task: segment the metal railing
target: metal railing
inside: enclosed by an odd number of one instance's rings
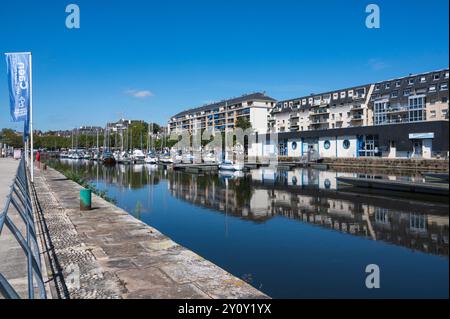
[[[2,236],[3,227],[6,226],[14,236],[16,241],[18,242],[24,253],[27,260],[27,269],[28,299],[35,299],[35,290],[36,288],[41,299],[46,299],[46,292],[41,270],[41,265],[39,248],[37,240],[36,231],[33,214],[33,208],[31,198],[31,194],[28,179],[28,173],[24,157],[21,158],[16,174],[4,207],[0,214],[0,236]],[[11,299],[20,299],[20,296],[4,276],[0,272],[0,293],[4,298]],[[8,212],[11,208],[11,204],[20,216],[25,226],[25,233],[24,235],[14,221],[8,216]],[[37,287],[33,286],[36,279]]]

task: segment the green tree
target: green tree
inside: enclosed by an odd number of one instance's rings
[[[247,118],[243,117],[241,117],[237,119],[236,123],[236,127],[240,128],[245,131],[247,129],[251,128],[252,126],[250,122]]]
[[[0,141],[2,144],[6,144],[15,148],[22,148],[23,146],[23,139],[22,134],[19,133],[11,129],[7,129],[5,128],[1,130],[0,135]]]

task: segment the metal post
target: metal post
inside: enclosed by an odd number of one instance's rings
[[[30,152],[30,165],[31,179],[31,183],[34,183],[34,159],[33,128],[33,98],[32,81],[33,83],[32,76],[32,54],[30,53],[29,57],[30,77],[30,112],[29,116],[30,124],[29,122],[30,135],[31,139],[30,140],[31,147]]]

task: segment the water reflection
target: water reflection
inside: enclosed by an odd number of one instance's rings
[[[422,176],[406,175],[382,175],[359,173],[315,170],[311,169],[296,169],[288,171],[279,171],[266,168],[255,169],[247,173],[239,172],[225,172],[217,174],[190,174],[154,165],[119,165],[108,167],[90,161],[76,162],[68,160],[62,162],[90,176],[93,181],[116,186],[122,193],[124,189],[133,190],[141,189],[147,185],[157,185],[163,180],[167,182],[170,194],[178,199],[228,215],[259,223],[263,223],[277,216],[315,225],[343,233],[386,242],[431,254],[449,256],[448,241],[449,223],[448,214],[448,205],[441,203],[425,203],[409,200],[392,199],[387,197],[369,196],[338,191],[336,177],[351,177],[362,176],[366,177],[411,180],[423,180]],[[142,201],[138,200],[127,209],[136,217],[140,219],[143,212],[151,211],[151,207],[145,207]]]
[[[93,162],[67,161],[60,164],[88,177],[92,183],[116,200],[116,204],[144,222],[153,226],[174,240],[275,298],[448,298],[448,202],[434,202],[430,199],[396,198],[382,194],[366,194],[340,188],[336,183],[336,176],[355,176],[363,174],[370,178],[422,179],[417,174],[369,171],[325,171],[306,169],[280,171],[263,168],[245,173],[190,174],[160,166],[136,165],[120,165],[106,167]],[[370,290],[365,287],[365,267],[369,264],[379,264],[382,274],[382,289]]]

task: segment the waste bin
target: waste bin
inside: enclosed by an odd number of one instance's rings
[[[91,190],[89,189],[84,189],[80,190],[80,210],[84,211],[92,209],[91,208],[91,196],[92,198]]]

